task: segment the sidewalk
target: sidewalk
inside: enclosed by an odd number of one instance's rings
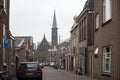
[[[91,77],[84,75],[78,75],[74,72],[71,72],[66,70],[58,69],[58,70],[68,74],[70,74],[77,77],[81,80],[98,80]]]

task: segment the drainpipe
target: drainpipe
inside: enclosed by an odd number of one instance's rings
[[[117,79],[115,80],[120,80],[120,54],[118,53],[119,51],[120,44],[119,46],[120,42],[117,40]],[[119,24],[120,19],[120,15],[119,17],[120,11],[119,12],[120,5],[120,1],[118,0],[117,1],[117,12],[118,10],[117,15],[117,35],[116,39],[119,39],[120,39],[119,34],[118,34],[120,29],[119,26],[120,22]]]
[[[92,60],[92,64],[91,65],[92,67],[91,70],[92,68],[91,72],[92,74],[91,75],[93,78],[93,68],[94,70],[93,66],[94,62],[93,64],[94,60],[93,61],[94,57],[94,53],[93,55],[94,51],[94,29],[95,31],[94,26],[94,9],[92,9],[88,11],[88,14],[91,14],[92,18],[92,26],[91,24],[92,28],[92,31],[93,29],[92,34],[92,42],[91,46],[93,47],[91,47],[92,53],[92,58],[91,56]]]

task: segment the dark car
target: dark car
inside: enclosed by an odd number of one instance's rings
[[[30,80],[28,79],[33,80],[31,79],[36,80],[42,80],[42,72],[41,67],[40,67],[38,62],[21,62],[19,67],[17,71],[17,80]]]

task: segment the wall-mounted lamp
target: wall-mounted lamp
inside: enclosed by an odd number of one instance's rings
[[[3,6],[1,4],[0,6],[0,15],[1,15],[3,10]]]

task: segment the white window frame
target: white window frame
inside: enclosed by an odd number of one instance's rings
[[[96,29],[100,28],[99,27],[99,14],[96,14],[96,18],[95,16],[96,19],[95,22],[96,20],[95,25]]]
[[[4,7],[4,11],[7,12],[7,0],[3,0]]]
[[[107,46],[109,47],[104,47],[103,50],[103,72],[111,72],[111,46]],[[109,52],[107,52],[107,48],[109,48]],[[108,63],[107,61],[108,59]]]
[[[111,15],[111,0],[103,0],[103,23],[104,23],[111,19],[112,18]]]

